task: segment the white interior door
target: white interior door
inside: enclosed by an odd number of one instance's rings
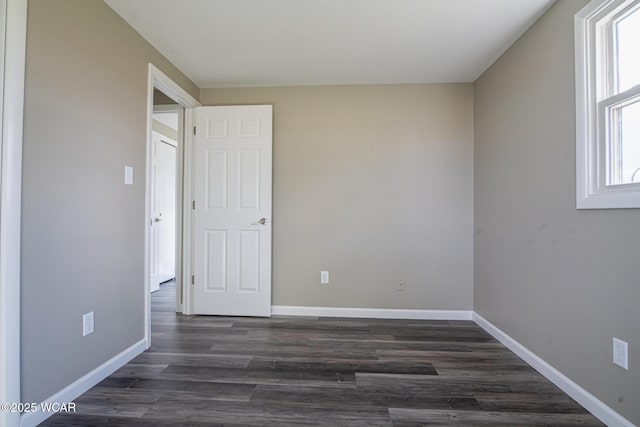
[[[230,106],[226,107],[197,107],[196,112],[196,133],[194,151],[194,187],[195,201],[194,224],[194,313],[199,314],[254,316],[271,316],[271,242],[272,184],[272,106]]]
[[[151,177],[152,181],[151,210],[152,214],[151,223],[151,272],[150,291],[153,292],[159,289],[159,284],[175,277],[176,254],[176,166],[177,142],[153,130],[152,135],[152,172]]]

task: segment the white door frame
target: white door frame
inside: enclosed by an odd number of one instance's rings
[[[145,339],[147,349],[151,344],[151,321],[150,268],[150,229],[151,207],[151,184],[152,140],[153,116],[154,109],[153,100],[153,94],[154,88],[161,91],[184,108],[184,119],[183,142],[182,147],[178,146],[178,166],[177,170],[179,185],[178,190],[182,190],[182,203],[178,199],[177,208],[177,214],[182,220],[182,224],[178,227],[177,244],[180,256],[177,260],[177,268],[176,275],[180,271],[180,276],[175,278],[182,284],[183,294],[182,299],[188,306],[188,301],[185,296],[190,287],[183,285],[189,283],[192,269],[190,260],[191,254],[191,205],[190,201],[191,193],[191,170],[190,163],[191,155],[193,134],[186,130],[192,128],[194,108],[201,105],[198,101],[155,66],[149,62],[147,97],[147,133],[146,156],[145,191],[145,276],[144,281],[145,303]]]
[[[0,261],[0,402],[20,403],[20,239],[21,217],[21,189],[25,60],[27,8],[27,0],[0,0],[0,69],[4,69],[4,75],[0,70],[0,128]],[[0,411],[0,425],[9,427],[18,426],[20,421],[20,414]]]

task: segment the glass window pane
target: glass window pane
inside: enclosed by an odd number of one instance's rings
[[[640,99],[634,103],[627,105],[618,109],[617,114],[619,121],[619,128],[617,145],[614,156],[613,184],[621,184],[640,183]]]
[[[617,50],[617,71],[618,81],[617,93],[622,92],[640,83],[640,55],[638,50],[640,46],[640,8],[635,8],[637,9],[621,20],[617,22],[616,28]]]

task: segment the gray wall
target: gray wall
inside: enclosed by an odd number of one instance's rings
[[[22,226],[22,402],[37,402],[50,396],[144,337],[144,199],[147,63],[152,62],[193,95],[198,96],[198,89],[100,0],[28,0],[28,18],[24,136]],[[82,313],[95,310],[95,334],[82,338]],[[134,186],[124,186],[124,165],[134,166]]]
[[[472,309],[472,84],[446,85],[347,86],[231,89],[207,89],[200,91],[203,105],[274,104],[273,304],[279,305],[421,309]],[[320,285],[320,270],[330,270],[330,285]],[[400,278],[406,279],[406,292],[396,292],[397,284]]]
[[[575,210],[575,120],[573,42],[573,16],[587,1],[562,0],[558,2],[475,83],[475,265],[474,306],[476,311],[634,423],[640,424],[640,311],[638,305],[640,298],[640,210]],[[630,371],[612,365],[612,340],[614,336],[629,341]]]
[[[177,103],[161,91],[157,89],[155,89],[153,95],[153,104],[156,105],[172,105]]]

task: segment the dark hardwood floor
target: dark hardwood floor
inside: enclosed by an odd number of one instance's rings
[[[177,426],[256,425],[395,426],[594,426],[602,424],[570,398],[471,321],[424,321],[291,317],[241,318],[176,315],[174,311],[174,286],[168,283],[152,296],[152,347],[76,400],[77,414],[57,414],[41,425],[50,426]]]

